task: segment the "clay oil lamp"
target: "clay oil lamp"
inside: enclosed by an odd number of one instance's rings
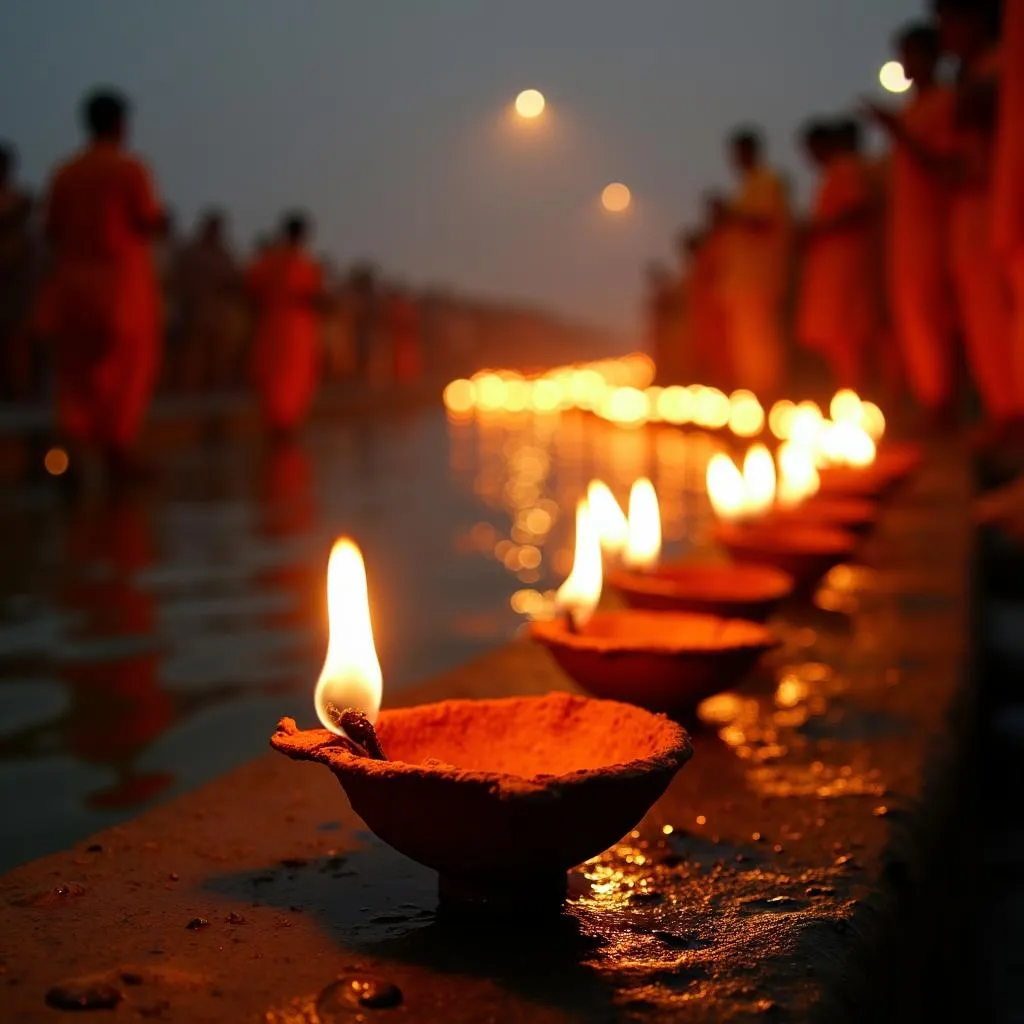
[[[862,402],[853,391],[838,391],[830,407],[832,419],[824,422],[816,441],[819,458],[822,495],[885,499],[920,467],[923,452],[915,445],[890,442],[882,443],[886,427],[884,415],[877,406],[869,402]]]
[[[774,495],[769,495],[769,480],[774,480],[774,464],[760,456],[754,461],[748,453],[743,474],[726,454],[717,453],[708,464],[707,477],[709,499],[720,523],[714,536],[735,561],[774,568],[792,577],[798,594],[806,597],[829,570],[849,558],[855,550],[857,540],[848,532],[815,523],[792,522],[766,514],[774,505]],[[755,474],[764,475],[758,481]]]
[[[638,823],[692,753],[685,730],[669,720],[628,704],[594,700],[566,693],[490,700],[452,700],[378,713],[382,690],[381,671],[373,643],[363,559],[353,542],[343,538],[333,547],[328,569],[329,646],[314,700],[323,729],[300,730],[292,718],[282,719],[271,741],[274,748],[292,759],[319,762],[335,773],[354,809],[377,836],[397,850],[438,872],[440,896],[446,902],[505,912],[559,907],[565,896],[567,870],[614,844]]]
[[[660,512],[656,492],[648,480],[637,480],[630,495],[627,539],[622,568],[611,572],[608,581],[631,608],[648,611],[685,612],[761,622],[766,621],[793,590],[793,581],[788,575],[768,567],[739,564],[665,562],[661,560]]]
[[[778,474],[778,487],[775,505],[768,517],[768,521],[836,528],[861,536],[871,532],[878,520],[877,504],[865,498],[819,494],[820,476],[817,470],[813,451],[790,442],[784,442],[777,450]]]
[[[647,709],[679,716],[689,714],[704,697],[736,685],[776,642],[773,633],[759,623],[684,612],[637,610],[596,611],[603,586],[600,539],[586,499],[578,505],[576,547],[572,570],[556,597],[559,614],[552,620],[531,623],[531,638],[548,648],[557,665],[581,687],[597,697],[629,701]],[[633,557],[652,544],[633,542]]]

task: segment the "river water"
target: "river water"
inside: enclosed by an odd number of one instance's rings
[[[647,473],[659,487],[669,550],[699,542],[710,524],[701,485],[712,440],[671,430],[624,431],[590,418],[517,416],[451,423],[437,407],[339,422],[318,421],[295,446],[269,451],[249,437],[173,445],[164,454],[158,483],[134,496],[68,498],[49,479],[9,488],[0,515],[0,870],[61,847],[213,777],[262,752],[280,715],[313,722],[312,693],[326,643],[324,572],[331,543],[341,532],[353,535],[365,553],[374,626],[387,692],[406,687],[514,636],[526,617],[539,611],[569,568],[574,503],[592,476],[604,478],[624,503],[632,479]]]

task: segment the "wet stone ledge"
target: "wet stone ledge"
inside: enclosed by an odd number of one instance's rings
[[[794,610],[783,619],[784,646],[742,691],[713,698],[694,727],[695,756],[641,825],[613,849],[572,873],[567,912],[544,925],[480,924],[438,912],[433,875],[383,846],[363,830],[329,771],[268,755],[192,794],[0,878],[0,1004],[3,1021],[48,1021],[91,1008],[122,1018],[185,1022],[264,1021],[270,1024],[387,1020],[465,1022],[673,1021],[918,1019],[922,979],[943,978],[938,994],[948,1009],[963,971],[945,940],[959,928],[956,843],[946,843],[961,807],[969,590],[968,478],[962,461],[948,453],[932,458],[913,485],[888,508],[859,565],[839,569],[813,609]],[[536,693],[569,686],[541,650],[517,643],[401,696],[406,703],[449,697]]]

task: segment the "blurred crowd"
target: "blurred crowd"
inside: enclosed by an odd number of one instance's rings
[[[216,208],[202,213],[192,231],[182,238],[146,163],[129,149],[130,104],[121,94],[103,89],[84,98],[80,113],[87,144],[54,170],[42,196],[35,198],[18,181],[14,146],[0,144],[0,402],[55,401],[57,439],[68,448],[98,454],[116,474],[141,472],[136,443],[154,392],[185,395],[254,387],[268,432],[288,436],[301,426],[323,381],[383,389],[473,371],[488,360],[507,362],[511,351],[525,364],[546,362],[552,354],[585,353],[596,339],[587,329],[526,307],[476,301],[438,289],[418,291],[383,276],[370,262],[341,269],[311,247],[313,224],[303,211],[290,212],[243,257],[232,244],[227,214]]]
[[[745,386],[767,402],[782,395],[794,362],[790,341],[823,361],[836,386],[880,391],[891,401],[909,389],[930,424],[941,426],[956,418],[965,363],[986,418],[977,440],[985,447],[1024,437],[1024,215],[1024,3],[1018,0],[932,0],[930,18],[904,27],[894,36],[894,55],[902,66],[907,99],[898,110],[865,101],[855,113],[812,119],[799,131],[798,143],[815,176],[814,197],[806,215],[794,210],[785,176],[772,167],[763,137],[756,128],[740,128],[728,139],[728,153],[739,180],[734,194],[708,194],[702,224],[678,237],[679,272],[655,265],[649,272],[649,333],[664,381],[706,380],[726,389]],[[866,129],[874,126],[885,140],[883,151],[872,154],[865,145]]]

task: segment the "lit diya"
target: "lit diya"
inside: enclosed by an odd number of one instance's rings
[[[657,612],[676,611],[764,622],[793,591],[793,580],[786,574],[766,567],[738,564],[661,563],[660,511],[656,491],[647,479],[635,482],[630,496],[627,537],[622,558],[624,568],[612,571],[607,580],[631,608]]]
[[[600,538],[586,499],[578,504],[575,554],[572,571],[557,594],[559,615],[552,620],[531,623],[531,638],[547,647],[557,664],[584,689],[598,697],[630,701],[650,710],[677,715],[688,714],[705,697],[735,685],[776,642],[772,632],[759,623],[684,612],[628,610],[596,612],[603,585]],[[630,558],[628,541],[625,559]]]
[[[328,569],[329,647],[314,699],[324,729],[300,730],[291,718],[282,719],[271,741],[275,749],[294,759],[321,762],[337,776],[356,811],[376,835],[402,853],[438,872],[441,899],[503,910],[560,904],[566,894],[566,871],[614,844],[638,823],[692,753],[685,730],[668,719],[627,704],[595,700],[565,693],[491,700],[453,700],[378,713],[383,685],[371,629],[363,561],[356,545],[343,538],[333,548]]]
[[[765,518],[765,523],[775,523],[824,526],[834,528],[861,536],[871,532],[877,523],[879,514],[877,504],[871,500],[856,497],[820,495],[798,505],[789,507],[779,506]]]
[[[753,464],[749,452],[742,474],[728,456],[720,453],[712,457],[707,470],[708,496],[720,523],[714,536],[737,562],[771,567],[792,577],[800,594],[809,593],[830,569],[848,559],[856,549],[856,539],[851,533],[810,520],[786,519],[793,514],[785,505],[776,511],[774,487],[774,463],[759,456]]]
[[[888,442],[882,445],[886,424],[881,410],[871,402],[864,402],[851,390],[841,390],[833,397],[830,408],[831,421],[822,421],[814,441],[819,458],[822,493],[827,495],[884,498],[919,468],[923,454],[917,445]]]

